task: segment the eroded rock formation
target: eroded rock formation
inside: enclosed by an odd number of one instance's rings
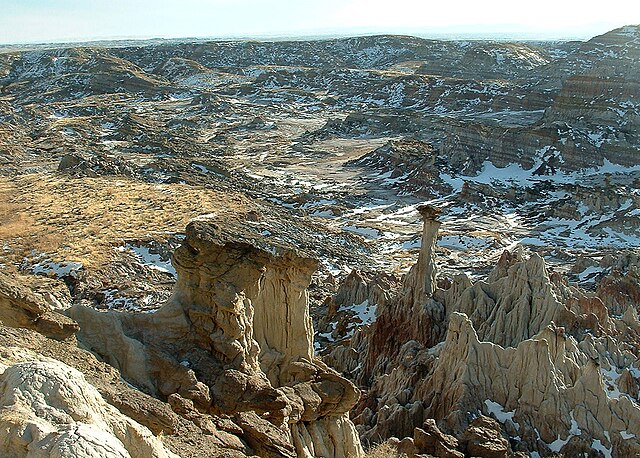
[[[537,174],[552,174],[559,170],[573,170],[601,165],[605,159],[617,164],[633,166],[637,163],[638,138],[636,134],[640,121],[637,100],[639,88],[640,26],[630,25],[613,30],[581,44],[576,51],[545,67],[544,75],[533,85],[538,88],[525,99],[531,104],[536,104],[539,96],[552,96],[554,102],[541,108],[546,109],[541,120],[526,127],[494,126],[480,122],[453,121],[440,148],[464,174],[471,174],[482,169],[485,159],[500,167],[516,162]]]
[[[437,224],[426,218],[421,251],[417,263],[407,275],[396,297],[381,307],[375,324],[354,336],[349,351],[338,348],[331,355],[337,362],[348,357],[364,363],[354,376],[368,390],[355,410],[355,420],[364,441],[374,442],[389,437],[411,437],[415,453],[416,428],[423,428],[425,420],[434,419],[444,434],[451,434],[458,439],[453,451],[482,456],[503,456],[517,452],[537,452],[543,456],[559,451],[570,457],[583,450],[596,449],[615,457],[630,456],[640,453],[640,404],[637,390],[640,373],[637,351],[640,325],[635,308],[625,304],[623,317],[612,317],[600,297],[569,285],[562,275],[549,271],[543,259],[535,253],[527,258],[520,250],[504,253],[495,268],[484,281],[472,282],[464,273],[437,288],[433,248],[437,234]],[[620,303],[624,287],[615,287],[612,279],[609,295],[598,293],[611,303]],[[476,419],[483,415],[493,417],[491,424]]]
[[[359,440],[347,413],[358,400],[359,392],[352,384],[313,356],[313,331],[309,313],[307,287],[316,266],[311,250],[303,248],[303,244],[275,234],[268,238],[239,226],[220,226],[210,221],[194,221],[186,229],[186,238],[172,259],[179,277],[173,296],[163,308],[152,314],[101,313],[89,307],[75,306],[69,314],[81,324],[79,339],[120,370],[125,378],[149,393],[161,398],[180,397],[190,401],[199,412],[220,416],[227,416],[236,427],[238,436],[260,456],[357,457],[363,455]]]
[[[428,298],[432,296],[436,289],[436,281],[435,248],[437,240],[437,234],[441,223],[437,219],[441,210],[428,205],[421,205],[417,209],[423,219],[423,224],[422,243],[417,263],[412,268],[408,275],[405,285],[405,293],[413,297],[414,305],[420,304],[424,304]]]
[[[403,345],[408,342],[417,342],[428,347],[434,345],[442,338],[445,307],[432,297],[436,289],[435,245],[437,240],[437,234],[440,223],[437,218],[441,210],[434,207],[425,205],[418,208],[423,220],[422,243],[418,260],[403,280],[398,297],[381,307],[375,323],[373,324],[366,340],[354,338],[354,342],[366,346],[366,350],[358,347],[358,352],[364,355],[363,369],[359,376],[359,381],[367,383],[372,375],[384,373],[396,364],[395,358],[402,352]]]

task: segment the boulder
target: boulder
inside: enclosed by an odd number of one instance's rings
[[[415,427],[413,439],[416,447],[420,453],[425,453],[442,458],[464,458],[464,454],[457,450],[458,446],[458,440],[453,436],[442,433],[437,426],[435,420],[429,419],[424,422],[423,428]]]
[[[471,456],[483,458],[506,458],[510,451],[509,442],[502,435],[500,426],[497,421],[485,416],[481,416],[471,422],[464,434],[462,440],[468,454]]]

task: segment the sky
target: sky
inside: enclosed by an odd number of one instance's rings
[[[506,37],[541,38],[589,38],[623,25],[640,23],[640,1],[636,0],[536,0],[524,2],[513,0],[282,0],[275,1],[243,0],[0,0],[0,43],[34,43],[126,38],[178,38],[191,37],[224,38],[270,38],[393,33],[435,37],[450,34],[464,36],[469,38],[502,35]]]

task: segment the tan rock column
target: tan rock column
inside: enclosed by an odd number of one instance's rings
[[[416,208],[423,219],[423,228],[421,248],[416,266],[415,287],[415,300],[422,302],[424,298],[432,296],[436,288],[436,278],[437,272],[435,260],[435,249],[438,231],[441,224],[437,219],[441,212],[441,210],[430,205],[421,205]]]

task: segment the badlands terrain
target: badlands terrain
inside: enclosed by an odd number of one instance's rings
[[[506,457],[640,457],[640,26],[630,25],[583,42],[437,41],[405,36],[376,36],[315,41],[164,41],[93,43],[78,45],[0,46],[0,453],[1,457],[361,457],[367,456]]]

